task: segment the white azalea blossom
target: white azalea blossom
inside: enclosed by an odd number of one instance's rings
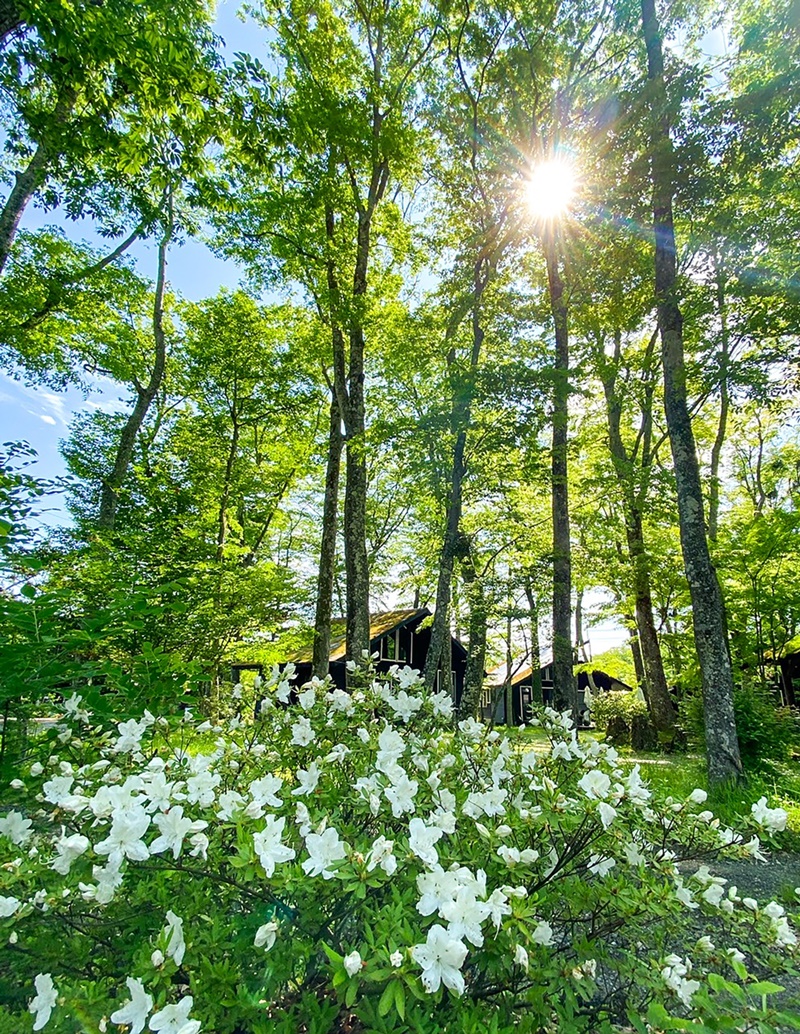
[[[84,835],[77,833],[67,836],[62,826],[62,835],[54,844],[58,857],[51,863],[51,867],[57,872],[63,875],[68,874],[74,861],[88,850],[91,845],[89,839]]]
[[[411,957],[422,969],[421,979],[425,990],[431,993],[437,992],[442,984],[451,989],[458,995],[464,994],[465,982],[461,970],[469,950],[460,940],[452,937],[440,924],[436,924],[428,930],[426,943],[414,945],[411,951]]]
[[[110,1016],[111,1022],[120,1025],[128,1025],[132,1028],[128,1034],[139,1034],[143,1031],[149,1014],[153,1006],[153,998],[145,990],[141,981],[136,978],[128,977],[126,981],[131,998]]]
[[[165,928],[166,938],[166,952],[167,956],[172,958],[177,966],[181,965],[184,958],[186,947],[183,930],[183,920],[171,910],[168,910],[166,914],[167,924]]]
[[[305,843],[309,856],[301,865],[308,876],[315,876],[320,875],[327,880],[333,878],[334,872],[329,868],[332,864],[346,857],[345,845],[340,839],[338,833],[333,827],[329,827],[320,835],[311,833],[305,839]]]
[[[264,830],[257,832],[253,835],[254,848],[268,878],[273,876],[277,865],[290,860],[297,856],[294,849],[282,843],[282,839],[286,820],[284,816],[276,819],[274,815],[267,815]]]
[[[193,996],[186,996],[176,1004],[167,1005],[151,1017],[149,1024],[149,1029],[157,1034],[197,1034],[201,1029],[200,1021],[187,1019],[193,1005]]]
[[[51,974],[40,974],[35,977],[34,983],[36,994],[29,1004],[28,1009],[34,1016],[33,1030],[37,1031],[42,1029],[49,1021],[52,1011],[57,1002],[57,994]]]
[[[756,803],[752,805],[751,810],[754,820],[762,826],[769,832],[778,832],[785,829],[788,819],[788,813],[782,808],[768,808],[766,798],[762,796]]]
[[[0,817],[0,835],[7,837],[13,843],[20,846],[25,844],[30,838],[32,834],[32,821],[13,809],[4,816]]]
[[[292,727],[292,743],[299,746],[307,746],[313,742],[316,738],[316,734],[308,717],[299,717]]]
[[[360,954],[356,949],[343,958],[343,963],[345,970],[350,977],[354,976],[361,971],[362,965],[362,959]]]
[[[18,898],[11,896],[6,896],[0,895],[0,918],[7,918],[15,914],[15,912],[21,907],[21,902]]]
[[[256,932],[254,940],[254,946],[259,948],[263,946],[267,952],[273,947],[276,941],[279,925],[274,919],[260,926]]]
[[[155,839],[150,845],[150,854],[158,854],[171,851],[173,858],[177,859],[182,849],[184,840],[187,835],[197,833],[207,828],[208,823],[202,820],[194,820],[184,816],[182,806],[178,805],[166,812],[156,815],[154,821],[160,832],[160,836]]]

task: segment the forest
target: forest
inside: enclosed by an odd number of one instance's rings
[[[742,812],[768,838],[786,827],[786,812],[766,804],[800,741],[793,674],[800,679],[800,373],[797,227],[800,223],[800,3],[796,0],[258,0],[240,13],[253,52],[225,46],[213,4],[191,0],[4,0],[0,5],[0,352],[6,379],[38,391],[84,393],[60,446],[67,474],[45,478],[7,408],[0,437],[0,802],[0,843],[27,844],[31,813],[14,796],[38,778],[54,824],[54,869],[74,891],[81,864],[84,912],[65,919],[77,961],[61,1019],[50,974],[39,969],[32,1006],[0,978],[0,1033],[52,1025],[56,1031],[107,1030],[111,975],[132,994],[110,1021],[140,1032],[156,1002],[150,1028],[173,1034],[279,1031],[663,1030],[703,1015],[690,1030],[800,1030],[765,1004],[796,941],[780,904],[760,916],[770,949],[717,982],[694,979],[685,946],[652,948],[661,984],[637,971],[634,929],[654,891],[643,877],[632,905],[607,897],[612,860],[650,849],[685,909],[720,910],[717,892],[689,891],[667,865],[673,827],[650,844],[638,774],[621,777],[611,742],[564,737],[578,709],[577,667],[592,622],[616,621],[630,644],[605,663],[639,691],[656,754],[701,756],[708,787],[723,803],[754,779]],[[219,844],[240,846],[207,937],[203,966],[186,976],[182,924],[212,908],[189,892],[162,932],[136,919],[148,950],[102,944],[98,915],[135,870],[134,900],[170,905],[191,834],[198,866],[219,820]],[[407,854],[435,874],[457,863],[456,802],[494,845],[508,866],[552,865],[520,888],[454,885],[451,903],[413,906],[425,876],[408,876],[409,921],[388,892],[420,783],[431,796],[427,827],[411,829]],[[499,803],[535,762],[480,721],[487,670],[552,666],[552,705],[541,718],[558,774],[535,787],[547,804]],[[428,608],[429,651],[418,681],[396,670],[382,689],[370,667],[371,619],[399,608]],[[235,796],[201,820],[182,813],[216,806],[213,787],[144,802],[161,735],[169,752],[194,712],[200,744],[177,761]],[[260,979],[218,943],[266,873],[271,888],[254,940],[261,952],[292,927],[295,947]],[[196,243],[236,272],[239,286],[187,299],[170,282]],[[34,858],[27,891],[0,876],[0,924],[39,915]],[[438,910],[442,920],[398,962],[366,961],[381,946]],[[260,822],[294,772],[291,846],[274,814],[245,846],[239,820]],[[129,797],[96,807],[88,773],[112,763]],[[337,628],[346,634],[349,703],[325,681]],[[353,853],[360,808],[373,819],[390,806],[392,828]],[[714,824],[691,821],[686,858],[719,850]],[[440,721],[449,718],[425,761],[407,723]],[[289,687],[284,663],[307,650],[312,688]],[[263,786],[245,810],[244,783],[216,773],[222,757]],[[454,693],[450,636],[466,648],[464,688]],[[753,1027],[728,1003],[753,986]],[[727,830],[721,843],[759,856],[759,843]],[[18,951],[14,979],[32,986],[37,967]],[[90,853],[89,811],[112,830]],[[549,816],[546,843],[525,831],[543,807]],[[258,734],[261,707],[273,717],[271,753]],[[393,722],[412,745],[400,775]],[[202,740],[223,721],[237,748]],[[376,767],[359,769],[358,757],[380,736]],[[317,788],[324,759],[346,782]],[[27,950],[47,956],[43,917]],[[631,834],[599,849],[622,823],[624,797]],[[560,902],[557,876],[575,880],[568,905]],[[479,927],[490,916],[497,932],[489,950]],[[232,664],[261,673],[234,685]],[[93,740],[89,714],[113,731]],[[321,769],[303,753],[318,736]],[[143,843],[152,814],[161,837]],[[441,737],[466,737],[461,755]]]

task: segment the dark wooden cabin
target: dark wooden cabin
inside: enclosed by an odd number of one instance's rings
[[[511,668],[511,723],[507,717],[507,687],[509,682],[506,665],[502,665],[488,674],[481,703],[481,718],[496,724],[507,724],[520,725],[529,721],[534,703],[533,668],[529,666]],[[592,692],[631,691],[632,687],[603,671],[595,670],[590,673],[582,670],[576,674],[578,685],[578,709],[582,714],[585,710],[585,691],[590,685],[590,677],[593,684]],[[550,706],[553,702],[553,670],[551,661],[540,668],[538,682],[541,687],[543,705]]]
[[[419,627],[432,614],[427,608],[405,609],[371,615],[370,630],[370,654],[379,656],[373,663],[378,673],[384,673],[394,666],[409,667],[423,672],[430,644],[431,627]],[[345,621],[337,617],[332,623],[331,651],[329,661],[329,673],[334,684],[340,688],[346,688],[345,656],[346,652]],[[451,636],[450,646],[455,698],[456,707],[463,693],[467,654],[460,642]],[[296,672],[293,682],[299,686],[312,678],[312,646],[307,646],[286,659],[295,664]],[[439,686],[442,672],[437,672],[436,690]]]

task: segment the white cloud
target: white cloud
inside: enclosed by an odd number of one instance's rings
[[[40,414],[39,418],[47,424],[54,426],[58,423],[52,416],[46,414],[42,415]]]

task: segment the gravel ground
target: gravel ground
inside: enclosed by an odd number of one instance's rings
[[[681,863],[680,868],[689,873],[693,872],[702,864],[707,864],[713,874],[724,878],[737,887],[739,895],[753,897],[762,904],[774,898],[785,904],[785,891],[800,887],[800,855],[781,852],[775,852],[768,856],[766,861],[722,859],[704,862],[691,860]]]

